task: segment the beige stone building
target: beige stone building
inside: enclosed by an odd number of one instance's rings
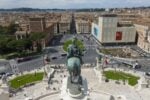
[[[46,35],[46,37],[44,39],[46,47],[47,46],[48,46],[50,42],[54,35],[54,28],[55,24],[51,24],[50,26],[49,24],[49,28],[48,26],[44,31],[44,32]]]
[[[44,48],[49,45],[50,42],[54,35],[55,28],[55,24],[51,22],[49,23],[45,21],[45,18],[41,17],[35,17],[33,18],[29,18],[29,25],[27,24],[20,24],[22,25],[21,27],[21,31],[19,28],[18,31],[15,33],[17,41],[19,39],[27,38],[26,37],[27,33],[29,35],[35,32],[36,34],[36,32],[38,33],[45,34],[45,38],[41,39],[40,41],[42,45],[43,49]],[[34,42],[33,41],[33,45],[36,50],[36,43]]]
[[[59,24],[59,33],[66,33],[70,32],[70,21],[60,21]]]
[[[76,31],[78,34],[83,33],[91,33],[91,23],[89,21],[81,20],[76,20]]]
[[[35,17],[33,18],[29,18],[29,26],[30,32],[43,32],[45,30],[46,26],[45,18],[43,17]]]
[[[135,24],[135,25],[138,35],[138,40],[137,44],[140,48],[149,53],[150,53],[150,23],[149,25],[145,23],[146,24],[142,23],[139,23]]]
[[[108,45],[115,44],[131,44],[135,43],[136,33],[135,27],[133,25],[126,22],[120,22],[117,16],[115,15],[105,14],[107,15],[102,15],[102,16],[98,18],[98,20],[92,23],[92,32],[91,32],[92,34],[100,43]]]

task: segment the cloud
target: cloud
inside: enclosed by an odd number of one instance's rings
[[[119,7],[126,7],[143,6],[150,6],[150,4],[149,0],[0,0],[0,8],[16,8],[23,7],[40,8],[87,8],[85,7],[92,8],[101,8],[106,7],[104,8]]]

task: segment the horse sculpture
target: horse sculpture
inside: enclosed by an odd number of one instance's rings
[[[67,62],[67,68],[69,72],[70,76],[70,79],[72,83],[82,84],[82,80],[80,75],[81,73],[81,66],[83,62],[82,61],[81,55],[82,57],[82,55],[80,50],[76,44],[76,40],[78,39],[74,38],[72,42],[74,42],[70,45],[69,45],[68,49]]]

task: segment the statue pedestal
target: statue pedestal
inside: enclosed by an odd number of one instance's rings
[[[9,100],[9,87],[5,84],[1,84],[0,89],[0,100]]]
[[[99,80],[99,83],[102,83],[102,70],[98,69],[100,68],[94,67],[94,71]]]
[[[76,99],[81,100],[87,100],[88,91],[87,80],[86,79],[82,77],[82,84],[80,88],[79,84],[71,83],[70,81],[70,77],[66,77],[68,78],[65,78],[64,77],[62,86],[61,91],[61,99],[64,100],[78,100]]]

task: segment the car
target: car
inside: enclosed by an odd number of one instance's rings
[[[6,73],[6,77],[7,75],[8,77],[13,75],[13,73]]]
[[[140,69],[142,66],[136,61],[137,62],[132,62],[134,63],[133,66],[134,69]]]
[[[6,73],[5,72],[1,72],[0,75],[0,79],[4,76],[2,75],[6,75]]]
[[[27,97],[29,98],[25,98],[25,100],[33,100],[33,98],[31,97]]]
[[[33,58],[29,57],[25,57],[23,58],[18,58],[17,61],[19,63],[31,60]]]
[[[146,72],[145,74],[146,76],[150,76],[150,72]]]
[[[29,57],[17,58],[17,62],[19,63],[28,61],[38,58],[40,56],[27,56]]]
[[[57,57],[51,57],[52,61],[53,60],[57,59]]]
[[[5,75],[6,73],[5,72],[1,72],[0,75]]]
[[[141,65],[137,65],[133,68],[136,69],[140,69],[141,67]]]
[[[65,53],[63,54],[60,55],[62,56],[67,56],[67,54]]]

